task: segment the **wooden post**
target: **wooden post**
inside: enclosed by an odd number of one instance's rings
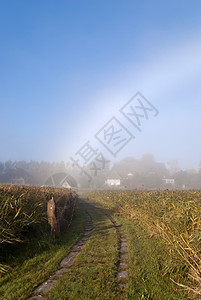
[[[60,233],[59,220],[57,220],[57,216],[56,213],[57,211],[56,204],[53,197],[52,198],[52,199],[48,201],[47,206],[47,210],[48,222],[51,226],[51,233],[52,237],[54,235],[58,237],[60,236]]]

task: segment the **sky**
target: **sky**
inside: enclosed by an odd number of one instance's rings
[[[197,169],[201,161],[201,140],[200,136],[201,124],[201,0],[187,1],[156,1],[82,0],[28,0],[0,0],[0,105],[1,109],[0,128],[0,161],[12,160],[67,161],[71,158],[78,159],[80,163],[86,163],[86,158],[82,161],[84,150],[95,149],[109,159],[117,161],[128,156],[139,158],[145,153],[152,153],[157,161],[167,163],[177,159],[182,169],[193,168]],[[154,109],[148,111],[148,119],[141,117],[140,131],[119,111],[138,91],[148,106],[152,105],[158,112],[154,117]],[[110,151],[100,141],[101,137],[109,146],[111,140],[118,151]],[[114,131],[123,130],[121,140],[116,133],[116,147]],[[114,136],[109,134],[109,124]],[[133,137],[126,143],[127,135]],[[132,100],[139,104],[137,96]]]

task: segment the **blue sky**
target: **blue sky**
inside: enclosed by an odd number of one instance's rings
[[[120,116],[119,109],[135,94],[139,91],[159,110],[159,115],[145,122],[141,133],[136,132],[135,139],[123,148],[115,160],[128,156],[140,157],[144,153],[152,153],[157,161],[166,162],[176,159],[179,161],[181,168],[198,168],[201,158],[201,141],[200,137],[201,121],[201,5],[201,1],[135,1],[61,0],[57,1],[49,0],[0,0],[0,95],[1,111],[0,126],[0,160],[42,160],[53,161],[68,160],[88,140],[102,151],[110,159],[114,159],[95,140],[94,135],[111,117],[116,116],[131,131],[129,123]]]

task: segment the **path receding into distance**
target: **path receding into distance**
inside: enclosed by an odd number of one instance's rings
[[[60,264],[60,268],[44,282],[39,285],[38,287],[33,290],[32,295],[27,300],[37,300],[45,298],[46,293],[50,291],[56,284],[63,275],[69,272],[79,254],[84,246],[90,238],[93,230],[93,222],[91,217],[88,211],[88,208],[93,209],[100,210],[100,209],[90,204],[83,202],[82,204],[84,212],[86,219],[86,225],[83,237],[73,246],[67,256],[63,258]],[[118,284],[122,294],[123,294],[126,286],[126,281],[128,274],[127,268],[128,252],[128,247],[126,237],[124,232],[121,228],[119,224],[117,224],[111,216],[106,213],[102,212],[111,222],[117,232],[118,240],[118,250],[119,256],[117,273],[116,276],[118,280]]]

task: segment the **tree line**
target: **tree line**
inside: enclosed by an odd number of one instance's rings
[[[139,159],[132,157],[128,157],[116,162],[109,164],[99,171],[94,176],[89,166],[85,166],[84,171],[89,174],[91,174],[91,178],[89,179],[84,172],[81,172],[79,168],[75,166],[70,162],[49,162],[43,161],[39,162],[35,161],[12,161],[0,162],[0,183],[7,183],[37,185],[39,186],[44,185],[48,178],[54,174],[61,172],[66,173],[72,176],[80,187],[102,188],[107,187],[106,182],[108,178],[119,179],[121,180],[120,188],[170,188],[201,189],[201,168],[195,169],[182,170],[180,169],[177,161],[170,161],[167,166],[163,163],[157,162],[152,154],[145,154]],[[165,183],[165,179],[169,178],[174,179],[174,184]]]

